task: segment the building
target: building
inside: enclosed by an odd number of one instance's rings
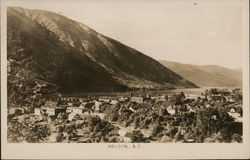
[[[95,111],[99,111],[100,109],[100,105],[101,107],[102,103],[98,101],[94,101],[94,109]]]
[[[34,114],[40,116],[41,114],[41,108],[35,108],[34,110]]]
[[[175,108],[171,106],[168,106],[167,108],[167,112],[172,115],[176,114]]]
[[[210,108],[212,106],[210,104],[206,104],[206,108]]]
[[[197,98],[197,96],[195,95],[186,95],[185,98],[187,100],[196,100]]]
[[[111,100],[110,103],[111,104],[115,105],[116,104],[119,102],[116,100]]]
[[[23,114],[24,113],[24,109],[20,107],[13,107],[8,110],[9,112],[9,114]]]
[[[76,107],[67,107],[66,113],[67,111],[67,113],[76,114],[80,114],[85,112],[86,111],[82,108]]]
[[[120,129],[118,132],[119,135],[123,137],[125,136],[127,132],[124,130]]]
[[[61,97],[62,102],[63,101],[70,102],[74,102],[78,100],[78,98],[76,97]]]
[[[217,120],[217,115],[212,115],[211,118],[213,120]]]
[[[110,102],[110,99],[106,98],[99,98],[99,101],[106,102]]]
[[[46,110],[46,112],[45,113],[49,116],[55,116],[55,117],[60,113],[66,113],[66,108],[62,107],[50,107],[52,108],[46,107],[48,108],[44,108],[41,110]]]
[[[163,102],[167,100],[165,97],[161,97],[157,100],[160,101],[162,101]]]
[[[160,95],[159,94],[158,100],[160,101],[164,101],[168,100],[168,96],[164,94]]]
[[[119,102],[125,102],[129,99],[125,97],[121,97],[117,100],[119,100]]]
[[[132,107],[131,105],[129,108],[129,110],[131,110],[132,112],[136,112],[135,111]]]
[[[57,101],[47,100],[44,105],[44,107],[52,108],[57,106]]]
[[[236,119],[239,119],[237,118],[241,117],[240,113],[238,113],[234,110],[236,109],[231,109],[230,112],[228,112],[229,115]]]
[[[143,103],[144,101],[143,97],[131,97],[131,101],[134,102],[139,103]]]

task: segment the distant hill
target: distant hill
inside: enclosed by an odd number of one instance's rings
[[[160,63],[164,65],[168,68],[180,75],[182,76],[186,79],[196,84],[201,87],[241,87],[242,85],[242,73],[241,69],[235,69],[235,70],[216,65],[198,65],[184,64],[176,62],[166,61],[160,61]]]
[[[18,80],[32,84],[35,82],[50,84],[50,86],[56,86],[60,92],[70,93],[75,92],[102,91],[118,91],[141,88],[189,88],[197,87],[195,84],[190,82],[174,72],[170,70],[155,60],[134,49],[127,46],[117,41],[102,35],[85,25],[49,11],[33,10],[16,7],[9,7],[7,14],[7,42],[9,70],[9,83],[16,85]]]

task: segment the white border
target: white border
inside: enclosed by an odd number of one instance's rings
[[[201,1],[209,4],[223,5],[242,6],[243,34],[243,46],[244,50],[243,63],[243,102],[244,106],[243,131],[243,144],[188,144],[178,143],[159,144],[155,143],[151,144],[142,144],[140,149],[131,149],[132,144],[128,144],[129,149],[112,149],[108,148],[108,144],[64,144],[60,143],[50,144],[8,144],[7,141],[7,78],[7,66],[6,49],[7,51],[6,42],[6,7],[11,6],[15,4],[22,3],[21,0],[2,0],[1,4],[1,76],[1,146],[2,150],[1,155],[3,159],[43,159],[47,158],[66,159],[115,159],[119,158],[126,159],[132,159],[136,158],[143,159],[164,159],[168,158],[172,159],[189,158],[204,158],[217,159],[222,158],[233,159],[250,158],[249,152],[250,148],[249,141],[249,29],[249,17],[248,13],[249,9],[249,4],[248,0],[214,0],[209,2],[209,0],[205,0]],[[184,0],[176,1],[177,6],[178,5],[192,2],[190,1]],[[42,1],[49,4],[53,1]],[[29,2],[32,3],[39,3],[37,1]],[[159,1],[162,2],[174,2],[172,1]],[[72,0],[71,3],[75,3]]]

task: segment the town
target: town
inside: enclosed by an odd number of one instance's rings
[[[183,91],[177,94],[137,95],[129,94],[131,95],[109,96],[97,96],[77,97],[59,96],[44,99],[40,106],[35,106],[31,109],[28,109],[24,106],[20,106],[9,108],[8,113],[8,141],[15,143],[19,142],[36,143],[38,142],[43,143],[131,143],[170,143],[174,142],[189,143],[226,143],[231,142],[242,143],[242,119],[243,115],[242,102],[242,92],[239,88],[229,89],[219,89],[213,88],[206,90],[199,95],[184,94]]]

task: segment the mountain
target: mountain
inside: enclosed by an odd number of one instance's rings
[[[160,61],[160,63],[164,65],[168,68],[180,75],[182,76],[186,79],[196,84],[201,87],[241,87],[242,85],[242,71],[239,69],[235,69],[235,70],[216,65],[198,65],[184,64],[176,62],[166,61]]]
[[[161,64],[157,61],[145,55],[140,52],[121,43],[105,36],[95,31],[84,24],[71,20],[64,16],[56,14],[52,12],[40,10],[33,10],[16,7],[9,7],[7,11],[7,39],[8,63],[9,63],[8,72],[9,78],[7,83],[16,84],[19,79],[23,83],[32,83],[53,86],[63,93],[98,91],[120,91],[132,89],[145,88],[157,89],[158,88],[184,88],[197,87],[194,83],[190,82]]]

